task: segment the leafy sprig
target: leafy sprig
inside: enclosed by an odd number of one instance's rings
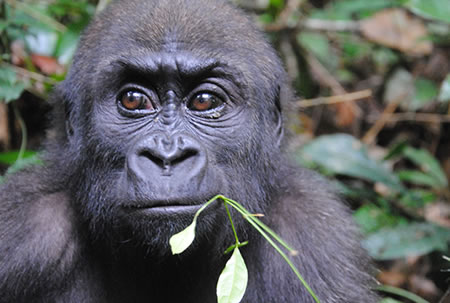
[[[217,195],[204,204],[196,213],[191,224],[183,230],[170,238],[169,242],[173,254],[179,254],[186,250],[192,243],[195,238],[195,228],[199,214],[207,207],[215,201],[219,199],[223,201],[232,229],[235,239],[235,243],[228,248],[225,253],[233,252],[225,267],[219,277],[216,291],[218,299],[218,303],[239,303],[244,296],[248,280],[248,271],[239,249],[248,243],[247,241],[240,243],[238,236],[232,220],[231,214],[228,206],[232,207],[243,216],[245,220],[249,222],[269,243],[277,251],[290,267],[303,285],[314,299],[316,303],[321,303],[316,295],[307,283],[298,270],[280,246],[284,247],[292,255],[296,255],[298,252],[292,248],[279,236],[253,214],[248,211],[239,203],[222,195]]]

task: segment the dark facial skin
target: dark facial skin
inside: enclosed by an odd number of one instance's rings
[[[114,3],[94,20],[83,35],[67,79],[53,92],[54,120],[44,148],[44,166],[30,168],[9,178],[0,190],[0,302],[85,302],[89,303],[148,302],[216,302],[215,289],[218,277],[228,258],[223,251],[235,241],[225,211],[220,202],[211,205],[200,215],[193,245],[181,255],[172,256],[168,244],[170,236],[186,227],[200,206],[219,193],[239,202],[251,212],[265,214],[263,220],[301,253],[292,260],[323,303],[377,302],[377,297],[370,289],[374,282],[369,274],[370,262],[362,249],[349,213],[326,183],[310,171],[292,165],[284,154],[283,112],[293,98],[282,64],[273,50],[248,18],[225,0],[122,0]],[[313,302],[312,298],[280,257],[237,213],[232,212],[240,239],[250,243],[241,249],[249,271],[249,284],[243,302]]]

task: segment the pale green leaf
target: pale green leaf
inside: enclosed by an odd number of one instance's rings
[[[216,200],[221,198],[224,196],[217,195],[204,204],[196,213],[191,224],[180,232],[174,235],[169,239],[169,243],[173,254],[179,254],[186,250],[190,246],[194,240],[195,236],[195,230],[197,218],[204,209]]]
[[[17,78],[16,73],[13,68],[6,66],[0,66],[0,101],[4,101],[8,103],[9,102],[18,98],[26,87],[25,83],[18,79]]]
[[[408,299],[408,303],[410,301],[416,303],[430,303],[417,295],[413,293],[400,288],[388,285],[381,285],[377,287],[376,286],[376,290],[392,294]],[[379,303],[386,303],[384,300]],[[400,302],[395,300],[391,302]]]
[[[231,257],[226,264],[226,265],[219,278],[217,286],[217,291],[218,303],[239,303],[243,297],[247,286],[248,278],[248,274],[245,262],[238,248],[235,248],[233,253]]]
[[[11,165],[15,163],[18,159],[20,152],[21,151],[10,151],[8,152],[4,152],[0,153],[0,163],[5,163],[3,164]],[[27,150],[25,152],[24,150],[22,157],[23,159],[35,156],[36,154],[36,152]]]
[[[425,78],[420,77],[414,81],[415,91],[415,96],[410,106],[413,110],[419,109],[426,105],[431,101],[432,101],[437,97],[438,93],[438,89],[436,85],[431,81]]]
[[[384,228],[368,236],[362,243],[372,257],[378,260],[387,260],[412,256],[420,256],[436,250],[442,251],[446,251],[450,242],[450,230],[446,228],[428,223],[412,223],[390,228]]]
[[[303,32],[297,36],[298,40],[301,45],[313,54],[325,65],[331,70],[335,70],[338,65],[339,59],[332,49],[330,45],[330,41],[326,35],[319,33]]]
[[[447,178],[437,159],[426,150],[424,149],[416,149],[409,146],[403,150],[405,156],[410,160],[420,167],[423,171],[435,179],[435,187],[439,188],[440,187],[447,187],[448,183]]]
[[[380,163],[372,159],[368,156],[366,146],[361,142],[352,136],[344,134],[337,134],[335,135],[325,135],[317,138],[304,146],[297,154],[300,160],[304,159],[308,162],[313,162],[333,173],[345,175],[364,179],[375,182],[380,182],[397,191],[403,190],[403,186],[395,175]]]
[[[440,184],[436,181],[436,179],[429,175],[419,171],[413,170],[402,170],[397,172],[398,177],[403,181],[418,185],[423,185],[428,186],[433,188],[437,187],[438,189]]]
[[[447,0],[408,0],[405,5],[414,13],[423,17],[432,19],[447,22],[445,23],[450,23],[450,2]]]
[[[179,254],[186,250],[192,243],[195,237],[196,217],[191,224],[183,230],[180,232],[172,236],[169,241],[170,247],[171,245],[172,254]]]
[[[442,83],[440,89],[440,93],[438,97],[438,100],[442,102],[449,102],[450,100],[450,74],[448,74],[445,79]]]

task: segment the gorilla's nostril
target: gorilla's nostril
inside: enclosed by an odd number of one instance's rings
[[[138,155],[139,161],[149,160],[158,166],[158,167],[163,168],[169,165],[169,161],[165,160],[162,158],[155,155],[151,152],[148,150],[143,150],[145,151],[141,151]]]
[[[198,151],[192,149],[188,149],[186,150],[182,150],[180,155],[176,158],[171,161],[171,166],[175,166],[180,163],[185,161],[192,157],[195,157],[198,153]]]

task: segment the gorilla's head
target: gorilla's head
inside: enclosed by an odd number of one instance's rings
[[[83,35],[68,77],[59,88],[56,96],[64,107],[65,120],[57,123],[56,128],[65,143],[64,153],[71,159],[70,163],[62,163],[76,168],[73,175],[68,176],[77,205],[95,233],[119,236],[113,232],[120,230],[123,238],[138,238],[150,245],[160,245],[167,242],[168,236],[186,226],[201,205],[218,193],[238,200],[251,211],[264,212],[270,197],[277,194],[272,188],[281,182],[274,172],[281,160],[280,149],[283,133],[281,110],[282,96],[289,96],[284,85],[286,77],[276,54],[247,18],[225,1],[212,1],[153,0],[149,1],[118,1],[98,16]],[[216,204],[204,213],[200,234],[211,234],[218,225],[217,214],[223,210]]]

